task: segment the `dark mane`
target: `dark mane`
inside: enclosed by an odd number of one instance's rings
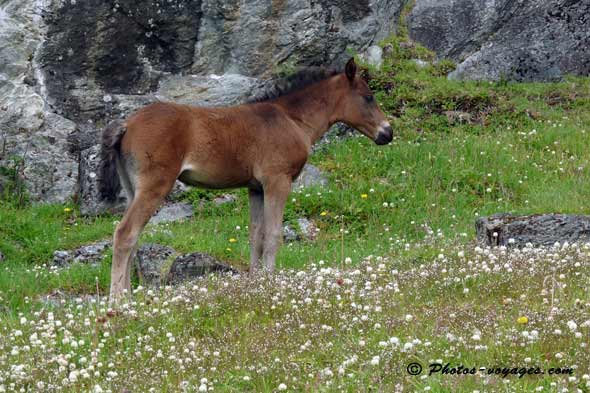
[[[306,67],[298,70],[294,73],[285,77],[276,80],[272,80],[268,82],[267,86],[262,93],[249,100],[248,103],[254,103],[277,99],[278,98],[289,94],[295,91],[303,89],[308,86],[315,83],[329,78],[336,75],[341,72],[334,69],[330,69],[322,67]]]

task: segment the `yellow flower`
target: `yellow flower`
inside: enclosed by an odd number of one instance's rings
[[[529,320],[528,321],[528,317],[524,316],[522,316],[518,318],[517,321],[518,324],[527,324]]]
[[[328,213],[325,211],[324,211],[319,214],[322,216],[326,216]]]
[[[237,239],[233,238],[230,238],[229,241],[230,243],[234,243],[237,242]]]
[[[226,251],[231,252],[232,250],[232,249],[228,247],[227,249],[226,247]]]
[[[361,194],[361,198],[363,199],[367,199],[368,198],[368,194]]]
[[[72,209],[68,207],[66,207],[65,209],[64,207],[64,212],[68,213],[72,211]]]

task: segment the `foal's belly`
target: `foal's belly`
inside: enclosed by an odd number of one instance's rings
[[[232,188],[248,186],[250,183],[250,177],[240,173],[235,173],[213,174],[191,169],[186,169],[181,172],[178,179],[182,182],[188,185],[197,187],[222,189],[225,188]]]

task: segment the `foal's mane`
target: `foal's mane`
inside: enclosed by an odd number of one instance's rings
[[[332,68],[318,67],[306,67],[299,69],[292,74],[275,80],[271,80],[268,86],[263,93],[249,100],[248,103],[256,103],[275,99],[289,94],[295,91],[303,89],[315,83],[322,81],[342,72]]]

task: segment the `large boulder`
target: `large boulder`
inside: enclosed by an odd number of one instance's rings
[[[490,80],[508,79],[520,81],[553,80],[568,74],[589,75],[590,69],[590,2],[566,0],[495,0],[416,0],[415,6],[407,19],[411,38],[436,52],[439,57],[451,58],[459,63],[457,68],[449,77],[463,79]]]
[[[507,214],[498,214],[492,216],[479,218],[476,222],[477,243],[483,246],[513,246],[520,247],[530,244],[534,246],[551,246],[557,243],[590,243],[590,216],[555,214],[548,214],[525,216],[518,216]]]

